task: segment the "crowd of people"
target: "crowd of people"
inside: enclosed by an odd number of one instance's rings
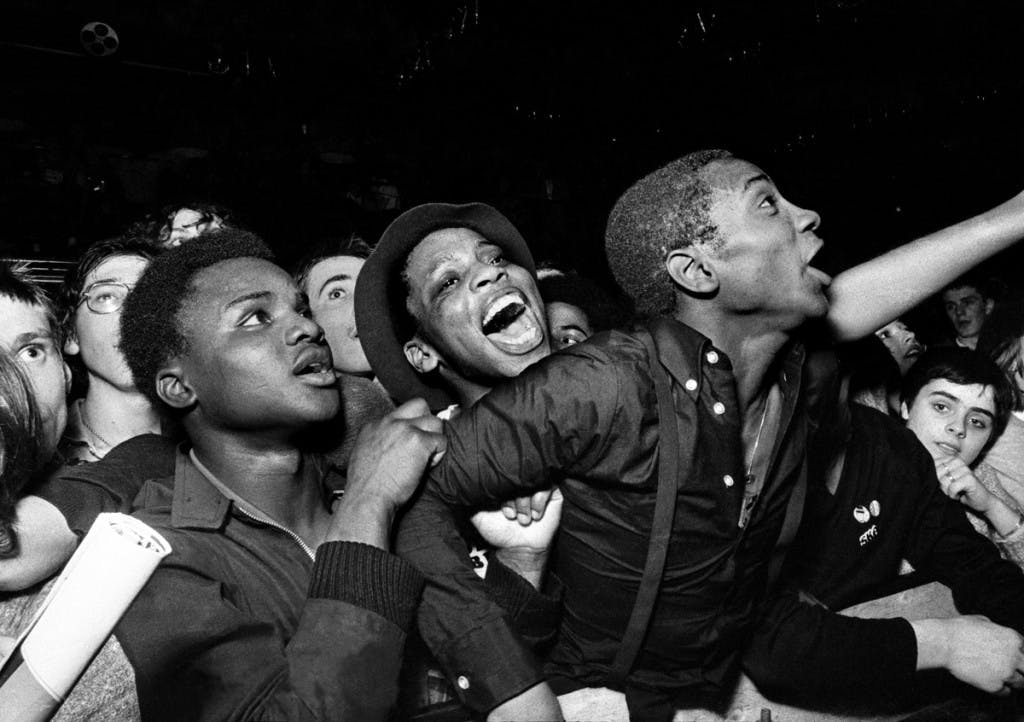
[[[266,243],[213,203],[175,208],[88,248],[52,298],[16,266],[0,266],[0,656],[24,627],[98,513],[129,512],[161,533],[172,548],[57,713],[57,719],[279,720],[330,719],[559,720],[565,700],[584,689],[612,690],[632,720],[670,720],[681,709],[724,710],[741,671],[771,700],[810,709],[854,710],[871,716],[935,704],[927,676],[957,679],[953,694],[995,714],[1012,714],[1024,666],[1024,308],[994,299],[971,269],[1024,237],[1024,195],[831,277],[814,267],[821,218],[785,199],[766,171],[725,151],[697,151],[649,173],[624,192],[610,213],[604,241],[608,262],[624,298],[573,271],[536,263],[526,239],[498,209],[481,203],[419,205],[400,214],[376,240],[350,233],[310,249],[295,267],[283,269]],[[949,588],[956,608],[945,616],[864,619],[838,613],[851,605],[934,580]],[[938,293],[950,319],[950,342],[926,349],[900,317]]]

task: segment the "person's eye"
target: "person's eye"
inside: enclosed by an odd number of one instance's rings
[[[305,318],[312,318],[313,314],[311,308],[307,305],[303,305],[296,309],[299,314]]]
[[[239,323],[239,327],[255,327],[265,325],[270,322],[270,316],[264,310],[260,309],[246,314]]]
[[[888,331],[879,331],[875,334],[877,338],[884,340],[889,338],[890,336],[890,332]]]
[[[505,264],[506,260],[504,256],[500,253],[496,253],[493,257],[489,259],[488,263],[492,265],[501,266]]]
[[[758,207],[763,208],[775,209],[777,205],[777,198],[772,194],[767,194],[760,202]]]
[[[982,417],[972,417],[969,422],[976,428],[980,430],[987,430],[989,426],[988,420]]]
[[[46,354],[46,350],[41,344],[33,343],[22,347],[18,352],[18,357],[28,362],[34,362],[42,360]]]
[[[942,402],[933,402],[932,406],[935,411],[942,413],[946,412],[949,409],[948,405]]]
[[[328,300],[336,300],[344,298],[348,295],[347,291],[343,288],[337,287],[329,290],[327,296]]]
[[[457,285],[458,281],[458,277],[454,275],[450,275],[442,278],[438,285],[438,291],[445,291],[450,289]]]

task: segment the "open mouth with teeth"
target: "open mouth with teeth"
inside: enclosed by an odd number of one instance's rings
[[[335,378],[333,366],[326,354],[317,351],[304,353],[296,362],[293,368],[293,374],[307,382],[322,386],[334,384]]]
[[[500,296],[492,301],[485,311],[481,326],[481,330],[488,339],[502,350],[514,354],[525,354],[537,348],[543,342],[544,332],[536,315],[518,292],[511,292]]]

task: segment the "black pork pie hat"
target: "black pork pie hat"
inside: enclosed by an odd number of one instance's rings
[[[419,374],[407,361],[396,318],[396,306],[403,309],[407,291],[401,276],[408,255],[421,240],[432,232],[446,228],[469,228],[501,248],[507,260],[524,268],[536,277],[534,260],[523,237],[508,219],[493,207],[482,203],[463,204],[429,203],[414,207],[398,216],[388,227],[358,275],[355,293],[354,307],[359,339],[371,368],[390,395],[400,404],[417,397],[424,398],[432,410],[437,411],[458,402],[447,389],[435,383],[435,376]]]

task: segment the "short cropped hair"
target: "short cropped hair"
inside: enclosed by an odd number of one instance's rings
[[[131,370],[136,387],[151,401],[159,407],[163,404],[156,391],[156,375],[160,368],[170,359],[187,351],[187,342],[180,326],[181,312],[194,289],[193,280],[200,271],[222,261],[240,258],[255,258],[273,261],[275,256],[265,242],[253,233],[236,229],[223,229],[204,236],[204,243],[186,243],[168,250],[154,260],[143,274],[132,293],[126,299],[121,319],[121,349]]]
[[[701,243],[719,244],[721,240],[717,227],[710,221],[711,188],[703,172],[709,163],[734,157],[724,150],[703,150],[685,155],[639,180],[620,197],[610,214],[605,235],[605,247],[609,265],[619,285],[633,301],[639,313],[646,316],[670,314],[675,308],[675,291],[664,264],[669,251]]]
[[[57,308],[61,332],[61,342],[74,335],[74,319],[88,275],[103,263],[111,258],[125,256],[134,256],[152,260],[161,250],[147,239],[139,236],[121,236],[98,241],[86,249],[77,263],[64,279],[57,296]]]
[[[373,250],[372,246],[357,233],[353,232],[349,235],[341,237],[324,239],[315,244],[311,251],[304,255],[296,265],[292,275],[296,282],[303,291],[308,293],[306,286],[311,271],[317,264],[326,259],[340,257],[353,257],[363,259],[368,259]]]
[[[940,292],[940,297],[948,291],[964,288],[972,288],[976,291],[986,300],[994,299],[992,285],[990,280],[973,271],[965,274],[959,277],[944,287]]]
[[[933,380],[942,379],[958,385],[979,385],[992,387],[994,394],[995,416],[993,432],[988,443],[993,443],[1005,427],[1014,404],[1014,398],[1010,381],[1000,368],[989,358],[971,349],[952,346],[931,348],[921,355],[905,376],[901,393],[901,400],[909,409],[916,400],[922,388]]]
[[[28,305],[39,307],[43,311],[55,342],[60,346],[60,327],[51,301],[42,288],[28,276],[23,266],[0,262],[0,296]]]
[[[44,436],[40,411],[36,403],[32,384],[19,363],[12,355],[0,350],[0,559],[16,556],[18,551],[17,535],[15,527],[17,502],[35,474],[45,463],[42,440]]]

